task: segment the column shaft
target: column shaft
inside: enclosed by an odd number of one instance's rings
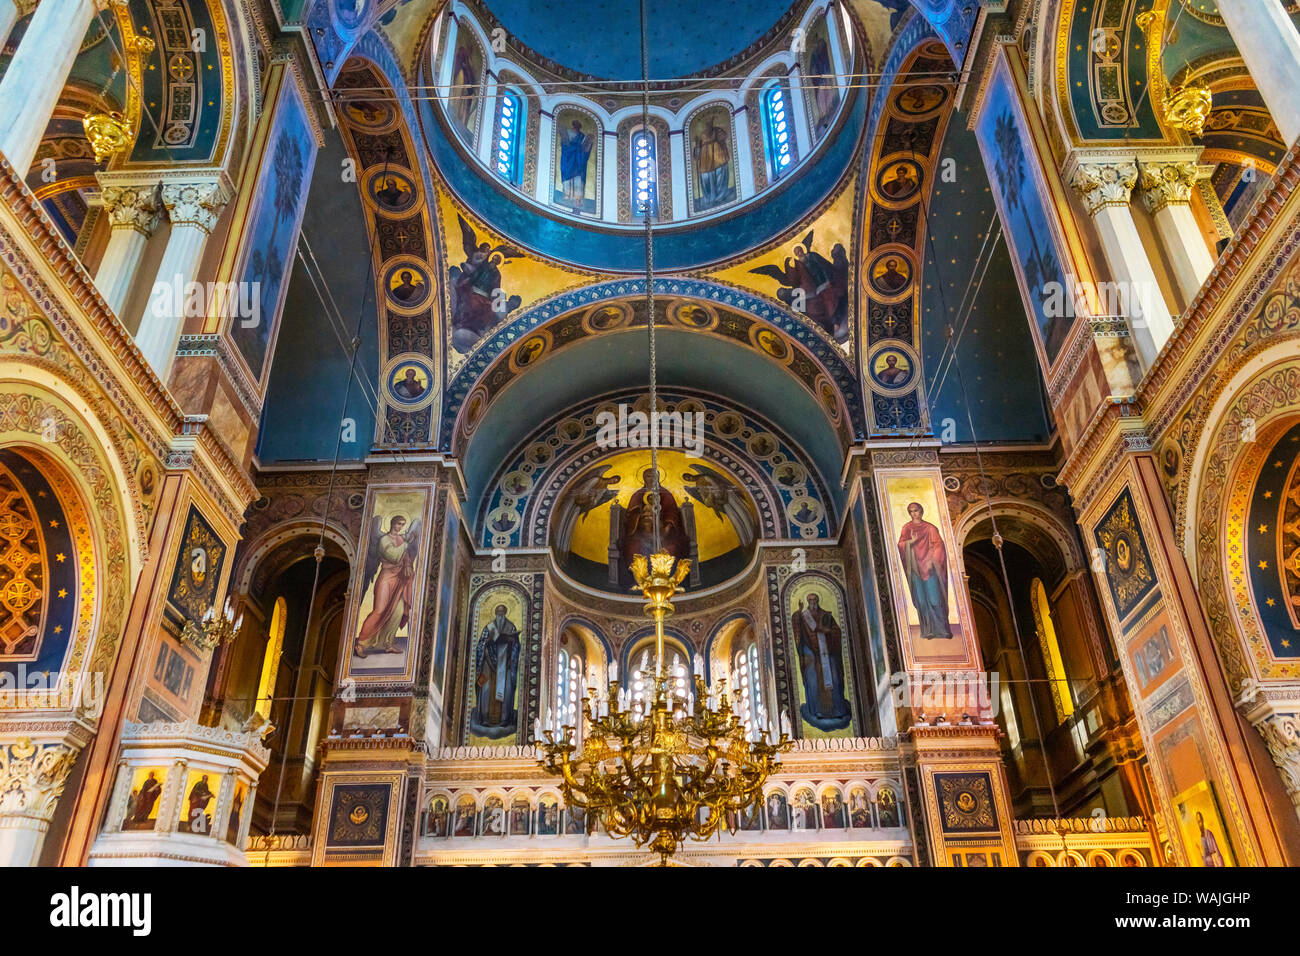
[[[136,337],[137,345],[159,377],[166,381],[183,328],[189,284],[196,281],[206,242],[229,196],[224,186],[217,182],[163,185],[161,194],[172,228]]]
[[[1300,136],[1300,99],[1297,95],[1297,86],[1300,82],[1300,34],[1279,0],[1219,0],[1218,9],[1252,78],[1281,133],[1287,147],[1293,145]]]
[[[1145,369],[1150,367],[1173,332],[1173,319],[1160,291],[1158,282],[1138,233],[1128,206],[1105,205],[1094,212],[1094,218],[1113,279],[1118,285],[1117,294],[1112,300],[1128,305],[1127,312],[1138,353]]]
[[[1189,303],[1194,299],[1213,269],[1215,262],[1202,235],[1190,205],[1170,203],[1154,214],[1155,225],[1163,246],[1168,255],[1179,290]]]
[[[19,174],[26,176],[95,11],[94,0],[42,0],[35,13],[0,83],[0,150]]]
[[[166,380],[184,324],[187,285],[195,280],[208,235],[207,231],[194,223],[174,223],[136,337],[136,343],[147,361],[161,379]]]
[[[128,318],[121,313],[139,268],[148,240],[157,224],[160,211],[156,186],[120,186],[105,184],[101,196],[113,227],[95,278],[96,284],[109,306],[125,323]]]

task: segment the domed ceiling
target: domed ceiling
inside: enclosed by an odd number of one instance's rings
[[[625,81],[641,79],[639,0],[570,0],[563,5],[564,16],[556,17],[556,7],[531,0],[490,0],[485,4],[507,31],[538,55],[574,72],[600,79]],[[700,74],[738,54],[760,39],[792,9],[788,0],[716,0],[704,6],[695,0],[647,0],[649,75],[654,81]]]

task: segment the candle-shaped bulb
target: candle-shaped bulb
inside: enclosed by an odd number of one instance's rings
[[[792,733],[792,729],[788,710],[784,709],[783,708],[780,719],[780,728],[783,735],[790,736]]]
[[[542,739],[542,722],[540,718],[536,718],[534,722],[534,740],[540,742]]]
[[[702,656],[697,656],[695,660],[693,672],[695,676],[703,678],[704,674],[704,665]]]
[[[618,667],[616,662],[611,661],[608,666],[608,680],[610,684],[617,682],[618,678]]]

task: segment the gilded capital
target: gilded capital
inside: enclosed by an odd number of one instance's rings
[[[39,818],[47,821],[51,818],[78,752],[64,743],[36,743],[24,737],[14,742],[0,745],[0,815],[19,815]]]
[[[1079,163],[1069,183],[1083,198],[1090,213],[1095,214],[1102,208],[1110,206],[1126,206],[1130,204],[1132,190],[1138,179],[1138,166],[1134,159]]]
[[[101,197],[113,228],[131,228],[147,237],[151,236],[159,221],[162,208],[156,186],[125,186],[107,185],[101,191]]]
[[[219,182],[198,183],[164,183],[161,189],[162,201],[166,208],[169,219],[173,225],[194,225],[209,233],[214,228],[224,206],[231,196]]]
[[[1198,168],[1195,163],[1186,161],[1158,161],[1154,162],[1141,162],[1140,167],[1139,185],[1143,203],[1148,212],[1153,214],[1172,204],[1188,204],[1198,176]]]

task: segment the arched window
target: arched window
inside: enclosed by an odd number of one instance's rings
[[[557,660],[556,685],[556,717],[560,726],[570,726],[581,729],[581,702],[584,695],[583,681],[584,675],[584,662],[580,652],[561,648]]]
[[[285,599],[281,595],[274,603],[257,693],[256,708],[257,712],[270,719],[278,669],[283,647],[287,610]]]
[[[654,691],[654,676],[656,664],[653,641],[640,648],[636,649],[629,659],[631,665],[630,682],[630,696],[634,712],[639,708],[642,714],[648,713],[648,701],[652,699]],[[665,643],[665,671],[673,677],[672,692],[679,700],[686,700],[690,694],[690,671],[685,653],[674,644]],[[684,710],[679,703],[679,711]]]
[[[733,663],[732,680],[735,709],[742,720],[749,736],[768,728],[768,724],[763,692],[763,680],[760,668],[757,642],[751,641],[736,653]]]
[[[501,96],[497,127],[497,140],[495,146],[494,166],[498,175],[515,186],[522,183],[524,123],[525,114],[521,97],[512,90],[505,90]]]
[[[657,141],[654,131],[642,127],[633,130],[630,138],[631,212],[634,217],[643,218],[648,210],[652,218],[658,217],[657,187]]]
[[[1072,691],[1065,671],[1047,594],[1041,579],[1035,577],[1031,583],[1031,602],[1045,668],[1051,689],[1058,721],[1062,722],[1073,714]]]
[[[793,160],[793,124],[789,106],[789,99],[780,81],[773,81],[764,91],[762,102],[763,127],[770,179],[774,181],[790,169]]]

